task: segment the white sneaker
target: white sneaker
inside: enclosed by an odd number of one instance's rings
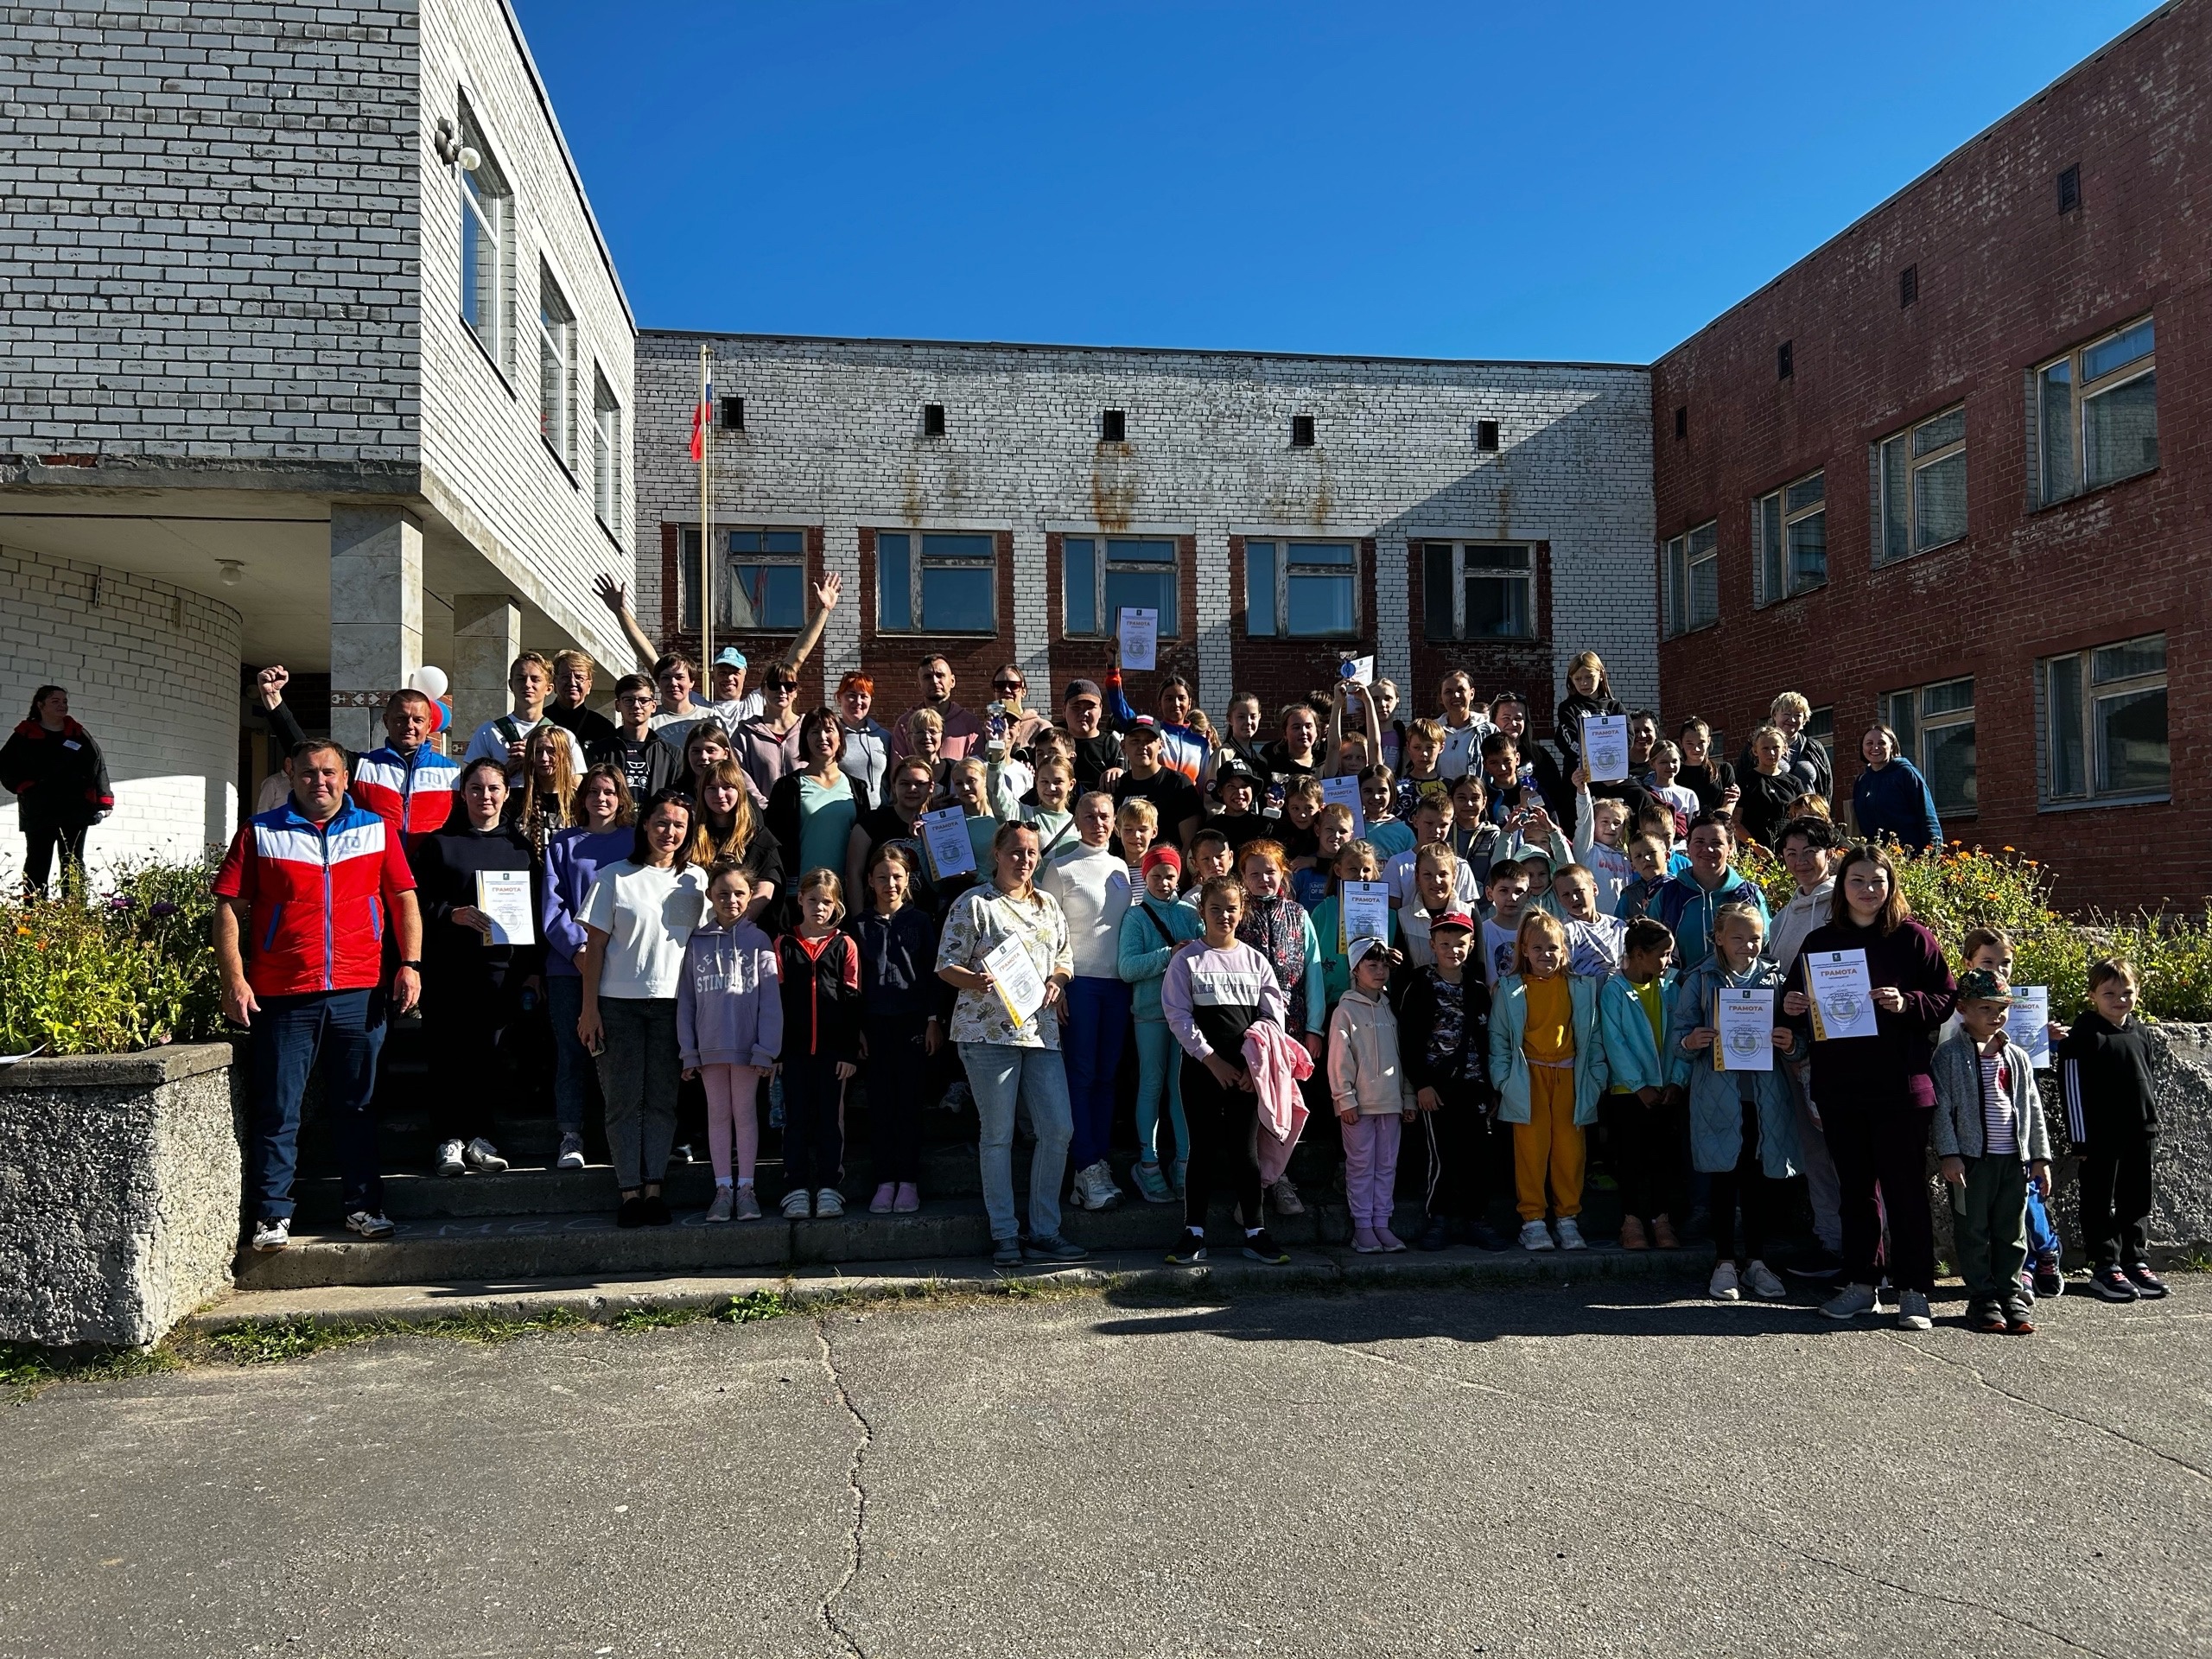
[[[367,1239],[378,1240],[391,1237],[395,1232],[394,1224],[379,1211],[359,1210],[348,1214],[345,1220],[345,1228]]]
[[[812,1195],[804,1189],[795,1189],[785,1195],[781,1205],[781,1212],[785,1217],[794,1219],[810,1218],[811,1212]]]
[[[1096,1211],[1113,1208],[1125,1194],[1115,1181],[1109,1162],[1103,1159],[1077,1172],[1075,1180],[1075,1192],[1083,1208]]]
[[[1576,1220],[1571,1217],[1561,1217],[1557,1224],[1557,1240],[1560,1249],[1571,1251],[1586,1249],[1588,1246],[1580,1231]]]
[[[1743,1273],[1743,1281],[1759,1299],[1770,1300],[1784,1300],[1788,1294],[1788,1287],[1763,1261],[1754,1260],[1748,1263]]]
[[[290,1219],[287,1217],[267,1217],[258,1223],[252,1236],[251,1245],[257,1252],[271,1253],[284,1249],[290,1242]]]
[[[465,1143],[457,1138],[440,1141],[434,1160],[435,1173],[443,1177],[456,1177],[467,1173],[467,1165],[464,1160]]]
[[[1552,1250],[1554,1247],[1554,1243],[1544,1223],[1539,1219],[1525,1222],[1521,1228],[1518,1241],[1521,1248],[1530,1252]]]
[[[842,1193],[834,1189],[825,1188],[817,1191],[814,1196],[814,1215],[816,1218],[841,1218],[845,1212]]]
[[[1267,1188],[1266,1197],[1279,1215],[1288,1217],[1300,1216],[1306,1213],[1306,1207],[1291,1179],[1286,1175],[1280,1178]]]
[[[555,1167],[562,1170],[581,1170],[586,1166],[582,1135],[574,1132],[563,1135]]]
[[[485,1138],[478,1137],[469,1141],[462,1154],[468,1166],[480,1173],[505,1173],[510,1167],[508,1160],[499,1154],[495,1147]]]
[[[1728,1302],[1741,1300],[1738,1271],[1733,1260],[1717,1262],[1708,1282],[1708,1294],[1713,1300]]]
[[[707,1223],[728,1223],[732,1219],[734,1200],[733,1190],[728,1186],[717,1186],[714,1198],[703,1217]]]

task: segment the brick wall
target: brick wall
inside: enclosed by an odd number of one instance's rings
[[[1729,727],[1731,756],[1777,691],[1791,687],[1835,709],[1843,791],[1858,772],[1857,742],[1884,692],[1973,674],[1977,722],[1980,810],[1946,823],[1955,838],[2026,849],[2056,866],[2069,903],[2202,905],[2209,865],[2194,824],[2212,787],[2212,708],[2185,691],[2203,672],[2208,645],[2206,512],[2212,498],[2212,292],[2203,278],[2212,246],[2197,186],[2212,170],[2204,66],[2212,60],[2212,5],[2164,10],[1662,359],[1651,372],[1656,516],[1662,538],[1718,518],[1720,623],[1661,646],[1668,715],[1700,712]],[[2163,628],[2168,635],[2171,804],[2039,811],[2033,675],[2038,657]],[[2046,509],[2031,499],[2028,389],[2036,365],[2142,312],[2156,318],[2159,469]],[[1967,416],[1967,537],[1948,548],[1877,566],[1872,446],[1906,423],[1962,401]],[[1819,467],[1827,476],[1827,585],[1762,609],[1753,606],[1751,500]],[[2078,164],[2082,205],[2058,212],[2056,175]],[[1899,274],[1916,267],[1918,299],[1901,305]],[[1777,346],[1791,342],[1794,373],[1778,378]],[[1675,437],[1676,409],[1687,410],[1687,436]]]
[[[118,808],[88,838],[88,860],[98,868],[131,857],[193,858],[232,834],[238,813],[239,618],[230,607],[192,591],[111,569],[44,557],[18,548],[0,546],[0,589],[10,596],[0,611],[0,726],[9,729],[26,716],[34,691],[43,683],[61,683],[70,693],[73,715],[95,737],[107,759]],[[0,884],[19,879],[23,849],[11,810],[0,827]]]
[[[416,165],[413,104],[415,3],[303,6],[240,0],[104,0],[99,8],[0,7],[0,347],[11,361],[0,386],[0,450],[223,459],[412,462],[417,410],[413,325],[420,296],[410,195]]]
[[[746,398],[747,430],[715,432],[715,516],[721,524],[803,525],[820,531],[826,568],[845,575],[849,595],[824,635],[827,678],[864,663],[888,715],[909,704],[915,666],[933,648],[953,656],[964,701],[984,701],[987,670],[1008,658],[1022,664],[1033,690],[1098,672],[1100,645],[1065,636],[1059,586],[1066,536],[1117,532],[1175,540],[1185,637],[1166,644],[1168,662],[1195,671],[1203,703],[1218,716],[1232,690],[1251,686],[1273,702],[1332,681],[1338,643],[1251,640],[1243,630],[1241,540],[1266,533],[1354,540],[1362,550],[1359,648],[1404,686],[1408,713],[1432,708],[1441,662],[1465,660],[1488,675],[1496,654],[1481,647],[1415,647],[1409,547],[1433,535],[1548,543],[1549,630],[1533,650],[1551,675],[1585,646],[1604,652],[1625,696],[1656,696],[1647,379],[1641,369],[1605,365],[1447,363],[1060,347],[645,334],[639,341],[637,573],[640,615],[665,620],[664,526],[697,524],[697,477],[687,448],[701,342],[714,346],[717,396]],[[874,628],[874,531],[908,529],[988,531],[1001,537],[998,636],[988,643],[877,636]],[[1126,410],[1126,441],[1101,442],[1100,414]],[[1315,446],[1290,447],[1292,416],[1315,416]],[[934,402],[948,410],[944,436],[923,435],[922,408]],[[1525,690],[1540,677],[1519,658],[1496,670]],[[1500,422],[1499,451],[1476,448],[1478,421]],[[1151,677],[1131,676],[1132,701],[1150,702]]]

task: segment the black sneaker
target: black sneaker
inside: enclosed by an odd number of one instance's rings
[[[1000,1268],[1018,1268],[1024,1262],[1021,1243],[1018,1237],[994,1239],[992,1255],[993,1266]]]
[[[1413,1242],[1415,1249],[1431,1252],[1440,1251],[1447,1248],[1450,1241],[1450,1226],[1442,1216],[1431,1216],[1421,1231]]]
[[[622,1200],[616,1218],[616,1226],[625,1229],[633,1229],[645,1224],[645,1200],[640,1196],[634,1196]]]
[[[1290,1260],[1288,1254],[1277,1244],[1268,1230],[1262,1228],[1255,1232],[1247,1234],[1243,1241],[1243,1252],[1247,1258],[1268,1265],[1285,1265]]]
[[[1200,1265],[1207,1261],[1207,1253],[1204,1232],[1193,1230],[1185,1230],[1180,1244],[1169,1252],[1166,1259],[1169,1264],[1182,1267]]]
[[[672,1211],[662,1196],[654,1194],[641,1196],[639,1225],[658,1227],[670,1225],[672,1222]]]
[[[1057,1233],[1050,1236],[1033,1236],[1021,1242],[1023,1255],[1029,1260],[1064,1263],[1080,1262],[1087,1259],[1089,1253],[1086,1249]]]
[[[2033,1287],[2036,1296],[2041,1300],[2056,1299],[2063,1294],[2065,1282],[2060,1261],[2056,1256],[2037,1258],[2033,1268]]]
[[[2139,1300],[2141,1294],[2128,1274],[2116,1264],[2098,1269],[2093,1273],[2088,1282],[2091,1294],[2104,1300],[2113,1303],[2131,1303]]]
[[[2170,1291],[2164,1281],[2144,1262],[2126,1265],[2122,1271],[2140,1300],[2158,1300],[2167,1296]]]
[[[1843,1263],[1840,1255],[1823,1248],[1816,1247],[1786,1267],[1784,1271],[1791,1277],[1825,1282],[1833,1282],[1840,1273]]]
[[[1490,1252],[1501,1252],[1508,1249],[1508,1241],[1485,1222],[1474,1222],[1466,1230],[1466,1240],[1477,1249]]]

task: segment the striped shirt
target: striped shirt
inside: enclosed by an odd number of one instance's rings
[[[2009,1068],[2000,1057],[1984,1054],[1978,1056],[1982,1085],[1982,1109],[1985,1155],[2011,1154],[2017,1157],[2020,1152],[2017,1121],[2012,1096]]]

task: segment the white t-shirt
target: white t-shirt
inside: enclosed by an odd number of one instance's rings
[[[623,1000],[672,999],[677,995],[689,937],[707,910],[705,872],[693,866],[677,869],[639,866],[626,859],[600,870],[587,896],[580,920],[609,936],[600,977],[600,996]]]
[[[1386,862],[1382,879],[1389,886],[1393,898],[1402,909],[1421,904],[1415,868],[1419,850],[1416,847],[1395,855]],[[1463,858],[1457,862],[1454,880],[1455,895],[1460,906],[1471,916],[1475,915],[1483,893],[1470,862]]]
[[[1438,774],[1444,779],[1455,781],[1471,770],[1479,771],[1481,741],[1496,727],[1478,714],[1465,728],[1453,728],[1439,715],[1438,719],[1445,727],[1445,741],[1438,761]]]
[[[476,730],[460,763],[464,767],[480,757],[505,761],[508,759],[508,737],[499,729],[504,721],[524,741],[541,726],[549,723],[543,718],[530,722],[511,714],[482,723]],[[587,767],[587,761],[575,735],[556,726],[565,738],[575,774],[580,778]],[[510,765],[507,769],[510,787],[518,786],[524,776],[522,766]]]
[[[1509,927],[1485,918],[1482,923],[1481,947],[1484,976],[1488,984],[1494,988],[1502,977],[1512,973],[1519,928],[1518,920]]]

